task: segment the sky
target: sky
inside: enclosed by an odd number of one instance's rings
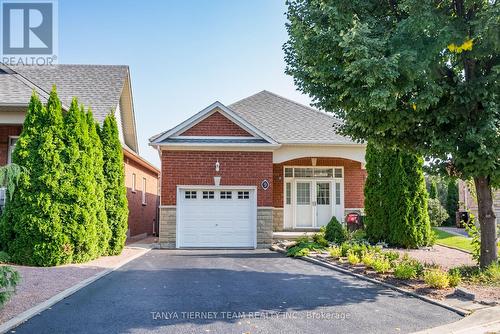
[[[310,104],[310,99],[296,90],[292,78],[284,74],[285,66],[282,44],[287,40],[284,0],[166,0],[162,1],[118,0],[59,0],[59,64],[124,64],[130,66],[135,113],[140,155],[159,167],[158,151],[148,146],[148,138],[173,127],[217,100],[226,105],[265,89],[304,104]]]

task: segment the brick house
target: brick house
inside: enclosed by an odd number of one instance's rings
[[[303,231],[316,230],[328,223],[333,215],[342,222],[347,212],[363,210],[364,204],[363,188],[366,176],[365,163],[365,146],[337,133],[339,121],[327,114],[302,105],[267,91],[263,91],[228,106],[217,101],[177,126],[150,139],[150,144],[158,150],[161,158],[161,183],[159,235],[161,246],[166,248],[213,247],[243,247],[247,248],[266,247],[271,243],[273,231]]]
[[[77,97],[80,103],[91,108],[95,119],[101,124],[108,113],[114,112],[118,123],[120,139],[123,146],[125,176],[129,209],[129,225],[128,236],[137,237],[155,233],[157,222],[158,190],[159,170],[141,157],[138,150],[135,119],[129,70],[127,66],[87,65],[22,66],[6,66],[0,63],[0,166],[10,163],[13,150],[17,139],[21,132],[29,100],[33,91],[37,92],[42,102],[46,102],[53,85],[56,85],[59,97],[63,105],[63,109],[67,110],[73,97]]]

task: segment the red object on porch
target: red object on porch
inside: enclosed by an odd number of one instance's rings
[[[355,212],[350,212],[352,213],[347,214],[346,219],[347,226],[349,231],[354,231],[362,228],[361,216],[360,214]]]

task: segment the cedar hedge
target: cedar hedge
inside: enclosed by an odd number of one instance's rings
[[[43,105],[35,92],[31,97],[23,129],[13,153],[13,162],[23,168],[16,188],[7,202],[4,213],[0,220],[0,248],[9,254],[13,262],[28,265],[51,266],[75,262],[85,262],[103,255],[120,253],[125,241],[126,226],[116,231],[113,240],[110,226],[107,211],[108,202],[118,203],[105,198],[105,190],[107,182],[114,182],[115,190],[125,193],[123,173],[123,161],[119,159],[113,160],[115,170],[121,168],[121,176],[116,174],[104,176],[103,146],[98,131],[99,125],[95,122],[90,111],[86,112],[76,99],[73,100],[68,111],[63,113],[60,102],[54,87],[50,94],[47,105]],[[117,131],[110,134],[114,141],[119,143]],[[107,117],[107,121],[116,125],[114,118]]]

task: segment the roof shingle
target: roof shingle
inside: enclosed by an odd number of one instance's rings
[[[342,124],[339,120],[325,113],[303,105],[265,90],[229,105],[229,108],[241,117],[257,128],[261,130],[277,142],[282,144],[291,143],[332,144],[356,144],[353,140],[347,137],[338,134],[338,127]]]

